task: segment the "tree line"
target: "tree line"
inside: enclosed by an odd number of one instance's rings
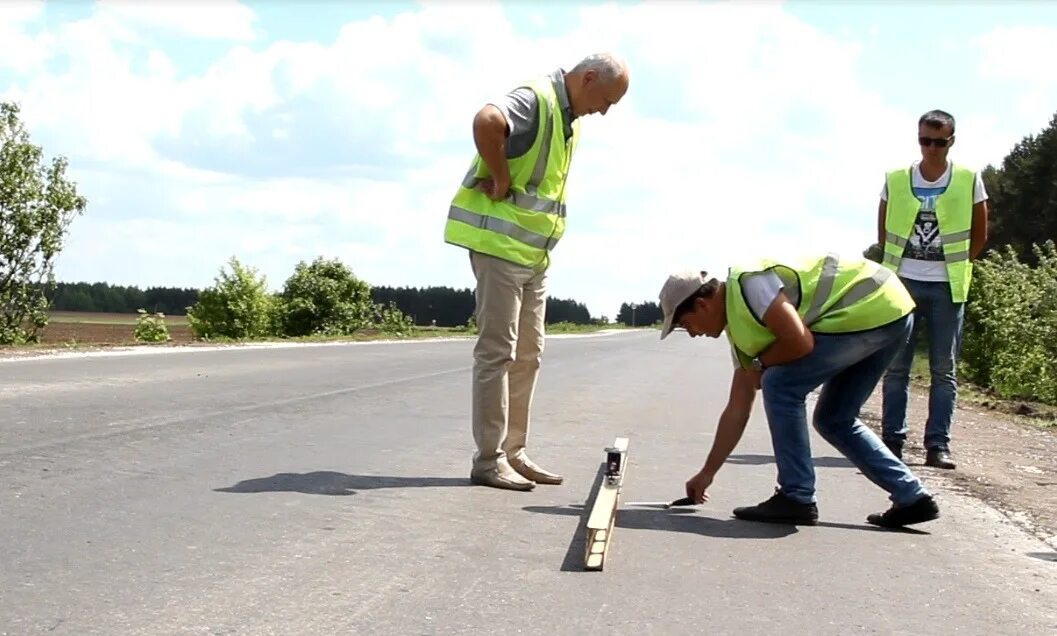
[[[89,283],[85,282],[57,282],[54,287],[51,300],[52,309],[58,311],[74,311],[120,313],[136,313],[140,308],[150,313],[161,313],[167,315],[185,315],[188,307],[193,305],[199,300],[200,290],[191,288],[161,287],[149,287],[144,290],[134,286],[111,285],[104,282]]]
[[[254,273],[233,262],[231,273],[220,278],[216,287],[203,290],[167,287],[138,288],[97,283],[54,283],[53,269],[72,220],[85,211],[88,202],[66,176],[67,160],[61,155],[45,163],[42,149],[31,142],[16,104],[0,102],[0,344],[34,342],[48,321],[48,309],[128,313],[140,310],[178,316],[197,306],[197,315],[188,317],[201,333],[237,338],[216,326],[249,321],[245,316],[232,316],[228,298],[249,298],[261,309],[252,330],[285,335],[343,333],[367,324],[400,334],[412,319],[416,325],[468,326],[474,313],[474,295],[471,289],[370,287],[337,262],[301,263],[280,294],[268,294]],[[1025,136],[998,165],[987,165],[981,172],[991,200],[990,238],[971,290],[967,307],[963,367],[970,379],[1007,397],[1034,398],[1057,403],[1057,250],[1053,244],[1057,231],[1057,113],[1040,133]],[[583,304],[569,299],[548,299],[548,322],[588,323],[609,321],[606,316],[594,320]],[[656,302],[622,303],[615,322],[638,326],[655,325],[662,317]],[[879,244],[867,248],[866,255],[881,260]],[[354,290],[353,297],[335,290]]]
[[[112,285],[105,282],[57,282],[50,302],[53,310],[119,313],[136,313],[139,309],[172,316],[185,315],[188,309],[200,300],[201,290],[193,288],[163,287],[151,287],[144,289],[134,286]],[[370,289],[371,301],[388,307],[391,302],[417,325],[449,327],[466,326],[475,310],[475,298],[473,289],[437,286],[421,288],[377,286]],[[597,323],[583,303],[571,299],[547,298],[547,322],[551,324],[564,322],[583,325]]]

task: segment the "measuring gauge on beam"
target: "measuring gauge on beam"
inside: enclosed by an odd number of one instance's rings
[[[607,454],[606,469],[606,476],[608,483],[615,484],[620,480],[621,470],[622,453],[621,449],[614,447],[609,447],[605,449]]]

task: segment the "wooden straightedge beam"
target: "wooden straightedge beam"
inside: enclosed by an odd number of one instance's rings
[[[601,482],[591,505],[586,530],[585,561],[585,570],[603,570],[608,553],[623,485],[627,472],[628,437],[617,437],[612,447],[606,449],[607,455],[606,468],[600,476]]]

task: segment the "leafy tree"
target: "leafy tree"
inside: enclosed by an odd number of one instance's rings
[[[566,323],[579,324],[590,324],[591,318],[588,310],[584,304],[570,299],[561,299],[548,297],[546,303],[546,324]]]
[[[473,314],[475,307],[475,297],[472,289],[455,289],[448,287],[433,287],[423,288],[374,286],[371,291],[373,302],[387,306],[392,303],[413,320],[414,324],[447,327],[464,327]]]
[[[617,315],[616,321],[625,325],[634,327],[639,326],[649,326],[657,323],[663,321],[663,312],[657,302],[650,301],[638,303],[623,303]]]
[[[112,286],[106,283],[59,282],[54,285],[52,309],[62,311],[93,311],[130,313],[135,309],[143,308],[148,311],[172,315],[184,315],[188,307],[198,302],[199,290],[161,287],[149,287],[145,291],[133,286]]]
[[[319,257],[310,264],[299,262],[280,295],[283,332],[289,336],[324,335],[348,335],[359,329],[372,325],[376,318],[376,308],[372,300],[370,286],[358,278],[339,260]]]
[[[55,157],[49,166],[44,164],[42,148],[33,144],[19,117],[20,109],[14,103],[2,102],[0,106],[0,343],[5,344],[39,341],[39,330],[46,326],[48,305],[47,292],[54,284],[54,262],[63,247],[63,241],[72,220],[86,209],[87,200],[77,193],[76,184],[66,178],[67,161],[65,157]]]
[[[1034,244],[1057,236],[1057,114],[1040,134],[1026,136],[1004,159],[999,169],[989,165],[981,172],[990,200],[991,214],[989,248],[994,249],[1008,244],[1014,249],[1018,257],[1029,265],[1037,264]]]
[[[237,339],[264,337],[272,333],[273,317],[273,299],[266,289],[266,279],[253,268],[244,266],[233,256],[228,262],[229,272],[222,268],[213,286],[201,292],[198,302],[187,311],[188,321],[193,334],[200,338],[212,338],[223,337]]]
[[[977,262],[966,311],[966,322],[962,353],[963,369],[969,379],[979,384],[991,387],[1000,397],[1034,399],[1057,404],[1057,249],[1052,241],[1033,246],[1034,267],[1022,261],[1012,246],[1007,245]]]

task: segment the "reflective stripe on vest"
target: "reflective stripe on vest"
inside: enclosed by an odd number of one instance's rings
[[[553,214],[557,214],[561,217],[566,217],[566,207],[564,203],[539,197],[535,193],[538,182],[525,188],[528,192],[524,193],[517,191],[509,190],[506,199],[520,208],[533,211]],[[463,187],[473,189],[486,179],[474,177],[475,171],[472,167],[462,182]]]
[[[535,233],[520,227],[515,224],[505,220],[452,206],[449,211],[449,218],[477,227],[506,235],[528,245],[541,249],[551,249],[558,243],[556,239]]]
[[[940,238],[952,300],[956,302],[966,302],[972,274],[972,262],[970,256],[973,197],[975,189],[975,173],[956,164],[951,166],[951,176],[946,191],[936,198],[935,211],[940,232]],[[888,191],[882,264],[891,271],[898,272],[922,202],[913,193],[912,168],[905,168],[886,174],[886,183]]]
[[[844,262],[834,253],[823,258],[794,265],[765,260],[745,269],[732,269],[727,281],[727,335],[740,361],[744,365],[773,342],[775,337],[762,321],[762,317],[755,316],[745,300],[740,283],[742,275],[770,270],[783,281],[785,294],[796,308],[805,326],[817,333],[845,333],[866,330],[882,326],[911,312],[915,305],[902,283],[889,270],[872,262],[859,259]]]
[[[477,187],[488,178],[488,171],[478,153],[460,185],[460,189],[449,207],[445,236],[447,242],[534,268],[546,267],[550,252],[559,242],[564,232],[566,212],[564,187],[579,128],[574,119],[572,136],[565,140],[563,118],[553,81],[547,78],[529,84],[538,95],[539,123],[537,138],[527,154],[509,161],[512,184],[503,200],[493,201]]]
[[[811,305],[803,315],[802,319],[805,325],[809,327],[817,322],[822,316],[824,307],[828,313],[849,307],[880,289],[883,284],[892,276],[892,272],[884,268],[879,268],[868,278],[856,282],[835,302],[830,307],[825,307],[826,302],[831,294],[837,276],[839,264],[839,256],[831,253],[825,257],[820,277],[813,296]]]
[[[971,240],[971,229],[957,232],[940,235],[941,243],[944,247],[944,261],[949,264],[969,260],[970,254],[968,249],[955,252],[950,251],[946,248],[960,242]],[[886,241],[903,251],[908,244],[908,240],[903,238],[892,232],[886,230]],[[885,251],[883,263],[892,266],[897,270],[902,257]]]

